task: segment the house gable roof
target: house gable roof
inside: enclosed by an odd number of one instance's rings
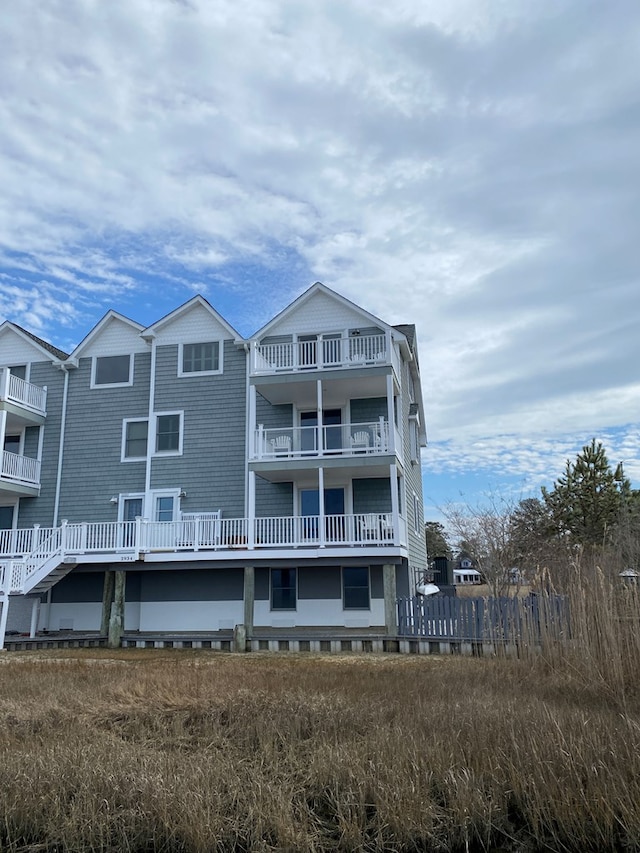
[[[193,334],[197,336],[200,329],[205,330],[211,327],[221,329],[225,338],[238,341],[242,339],[238,332],[217,312],[205,298],[198,294],[173,311],[143,330],[142,334],[144,338],[165,337],[171,326],[175,326],[175,338],[183,341],[185,332],[189,333],[193,330]],[[199,315],[200,323],[194,323],[194,319]]]
[[[384,330],[393,328],[382,320],[320,282],[316,282],[304,292],[251,337],[259,340],[267,336],[294,330],[303,333],[307,331],[320,331],[323,324],[318,322],[322,318],[335,318],[335,328],[340,328],[343,324],[378,327]],[[304,317],[304,323],[297,319]]]
[[[18,363],[24,361],[44,360],[49,361],[63,361],[68,358],[68,354],[30,332],[17,324],[7,320],[0,325],[0,364],[8,360],[3,355],[9,356],[12,363]],[[14,341],[10,348],[5,344],[13,335]],[[15,347],[19,340],[19,348]]]
[[[81,357],[123,354],[148,351],[148,346],[140,336],[144,327],[136,322],[113,310],[109,310],[74,350],[70,355],[70,359],[75,361]]]

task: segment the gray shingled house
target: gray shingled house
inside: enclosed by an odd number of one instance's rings
[[[318,282],[247,340],[243,338],[199,295],[147,328],[111,310],[69,355],[11,322],[0,325],[0,558],[1,642],[8,624],[32,631],[102,631],[113,608],[111,586],[118,579],[124,631],[131,633],[221,632],[243,624],[249,636],[260,628],[374,629],[394,634],[396,595],[409,595],[426,568],[420,450],[426,442],[415,327],[389,325]]]

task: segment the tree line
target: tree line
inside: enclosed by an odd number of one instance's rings
[[[447,524],[428,522],[424,525],[429,563],[437,557],[470,556],[494,595],[503,595],[511,584],[514,569],[532,583],[551,585],[560,591],[573,581],[577,564],[587,556],[611,573],[630,568],[640,570],[640,491],[632,489],[621,462],[612,468],[601,442],[592,439],[573,460],[567,460],[564,470],[550,489],[543,487],[539,496],[514,501],[495,495],[490,495],[481,507],[450,503],[441,509]]]

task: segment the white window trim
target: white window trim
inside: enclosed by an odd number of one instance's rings
[[[97,365],[97,360],[100,358],[106,358],[113,357],[108,355],[92,357],[91,372],[90,389],[97,389],[128,387],[133,386],[134,358],[133,354],[122,353],[113,355],[129,356],[129,376],[128,381],[124,382],[96,384],[95,380]]]
[[[24,456],[25,430],[24,426],[19,433],[13,432],[9,430],[5,432],[5,442],[7,438],[18,437],[18,449],[16,455]]]
[[[171,497],[174,499],[173,506],[173,517],[172,521],[179,521],[181,516],[180,505],[180,489],[176,488],[171,489],[162,489],[152,490],[149,494],[148,518],[152,521],[156,521],[156,503],[158,498],[167,497]]]
[[[17,528],[18,516],[18,508],[19,504],[17,499],[14,503],[9,499],[3,501],[0,505],[4,508],[13,508],[12,524],[12,528],[5,528],[12,530]]]
[[[123,419],[121,453],[121,462],[136,462],[145,461],[147,457],[149,446],[149,435],[148,418],[144,417],[139,418],[127,418]],[[147,423],[147,454],[140,456],[125,456],[126,446],[127,423]]]
[[[143,492],[136,492],[132,493],[120,493],[118,496],[118,522],[124,522],[124,504],[126,500],[133,500],[142,499],[142,517],[144,517],[144,500],[145,496]]]
[[[19,367],[25,367],[25,377],[23,381],[30,382],[31,368],[31,362],[30,362],[15,363],[17,364],[7,365],[9,372],[10,372],[12,368]]]
[[[418,496],[416,492],[413,492],[413,499],[414,521],[414,533],[418,535],[420,532],[420,524],[419,520],[420,510],[420,504]]]
[[[301,491],[319,491],[317,480],[314,482],[304,480],[301,482],[294,482],[294,512],[300,517],[302,513],[301,500]],[[347,481],[341,483],[332,483],[324,486],[325,490],[330,489],[344,489],[344,514],[347,515],[353,514],[353,502],[352,483]]]
[[[152,448],[151,456],[156,457],[162,457],[179,456],[183,455],[184,421],[184,410],[174,410],[170,411],[164,411],[154,412],[153,417],[153,426],[149,428],[148,442],[151,441],[151,445],[147,444]],[[167,416],[178,415],[180,419],[179,438],[179,446],[177,450],[165,451],[156,451],[157,435],[157,422],[159,417]]]
[[[206,376],[209,375],[218,375],[223,373],[223,364],[224,340],[214,338],[206,341],[187,341],[179,343],[178,354],[178,369],[177,376],[182,378]],[[196,344],[208,344],[211,343],[218,343],[218,369],[210,371],[183,371],[183,353],[185,345]]]

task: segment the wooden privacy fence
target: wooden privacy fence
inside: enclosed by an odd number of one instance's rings
[[[561,641],[570,637],[569,607],[567,597],[557,595],[533,595],[525,598],[458,598],[446,596],[403,598],[397,600],[398,624],[398,635],[437,640],[478,643],[514,644],[519,643],[541,643],[546,640]]]

